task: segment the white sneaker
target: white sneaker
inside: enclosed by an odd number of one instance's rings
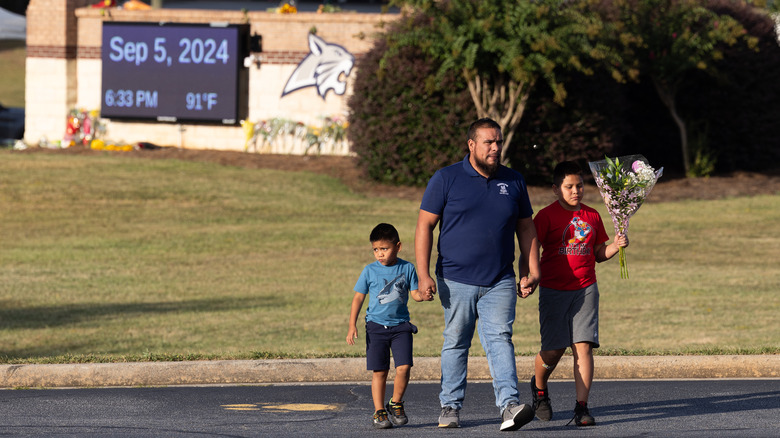
[[[520,429],[524,425],[530,422],[534,416],[534,411],[532,407],[526,404],[519,405],[512,401],[503,411],[502,416],[503,421],[500,427],[500,431],[512,431]]]

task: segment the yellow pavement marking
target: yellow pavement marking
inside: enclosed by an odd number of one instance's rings
[[[259,410],[259,409],[258,405],[254,404],[231,404],[229,405],[220,405],[227,410],[250,411],[255,411]]]
[[[258,411],[262,409],[285,412],[301,412],[324,411],[337,411],[343,409],[343,404],[334,404],[330,405],[324,404],[300,403],[286,404],[257,403],[259,404],[232,404],[222,405],[220,406],[226,410],[241,411]]]
[[[306,411],[333,411],[341,409],[342,405],[338,404],[333,405],[305,403],[299,403],[297,404],[261,404],[264,409],[284,411],[293,411],[297,412]]]

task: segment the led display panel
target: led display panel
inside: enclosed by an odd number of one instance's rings
[[[155,23],[119,22],[104,22],[102,29],[102,63],[101,116],[106,118],[150,120],[165,122],[196,122],[236,125],[247,115],[248,73],[242,62],[248,54],[248,25]]]

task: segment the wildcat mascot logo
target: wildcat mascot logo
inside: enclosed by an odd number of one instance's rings
[[[340,79],[341,74],[348,78],[354,64],[354,56],[340,45],[328,43],[315,35],[310,33],[308,37],[310,52],[301,62],[288,80],[283,92],[282,97],[294,91],[308,87],[316,87],[318,95],[324,100],[327,92],[332,89],[337,95],[343,95],[346,90],[346,83]]]

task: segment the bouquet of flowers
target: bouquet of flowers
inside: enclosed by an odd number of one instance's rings
[[[594,177],[600,193],[613,222],[616,234],[625,234],[628,229],[630,217],[634,215],[646,198],[663,172],[663,167],[656,172],[642,155],[631,155],[618,157],[613,160],[608,157],[601,161],[589,162],[589,166]],[[619,248],[619,255],[621,278],[629,278],[624,248]]]

